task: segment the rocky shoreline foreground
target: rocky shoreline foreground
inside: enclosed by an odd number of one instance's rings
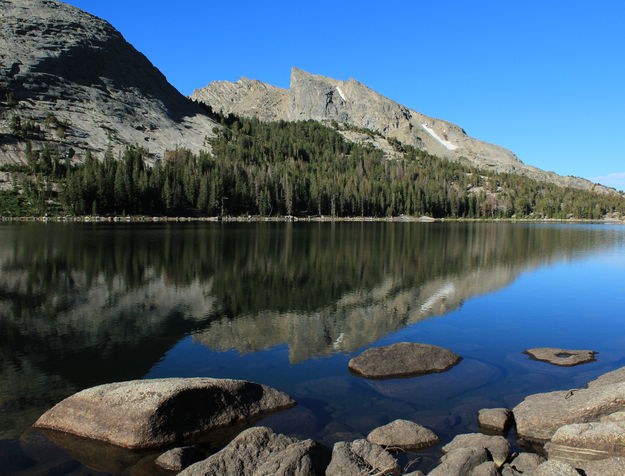
[[[404,451],[415,452],[439,444],[439,436],[414,421],[396,420],[373,430],[363,439],[336,442],[331,449],[312,439],[303,440],[274,432],[270,427],[249,427],[271,413],[288,409],[297,403],[289,396],[268,386],[238,380],[203,378],[173,378],[113,383],[87,389],[70,396],[42,415],[34,426],[47,433],[52,440],[89,466],[88,460],[98,453],[111,460],[123,448],[133,450],[153,450],[142,462],[143,468],[189,476],[230,475],[286,475],[309,476],[422,475],[416,460],[402,466],[396,456]],[[481,410],[477,416],[481,433],[459,434],[443,447],[440,463],[427,474],[431,476],[612,476],[625,474],[625,366],[589,382],[586,387],[531,395],[512,409],[498,408]],[[396,376],[400,367],[404,376],[445,371],[461,358],[447,349],[425,344],[400,343],[366,351],[350,361],[350,369],[381,379]],[[529,349],[535,354],[553,354],[554,359],[565,359],[593,351],[569,351],[562,349]],[[506,435],[511,427],[525,453],[514,452]],[[210,452],[199,443],[207,434],[214,439]],[[214,444],[218,434],[226,444]]]

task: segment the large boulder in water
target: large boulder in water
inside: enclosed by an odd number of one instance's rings
[[[437,372],[442,372],[452,367],[460,361],[461,357],[449,350],[436,346],[427,344],[402,342],[383,347],[369,349],[349,361],[348,367],[354,372],[364,377],[381,379],[385,378],[404,377],[414,376]]]
[[[264,427],[254,427],[242,432],[223,449],[207,458],[187,468],[178,475],[183,476],[236,476],[240,475],[261,476],[269,475],[276,476],[322,476],[330,460],[330,452],[328,448],[312,440],[301,441],[285,435],[274,433],[271,429]]]
[[[37,420],[35,427],[60,431],[133,449],[155,448],[176,443],[210,430],[228,426],[272,412],[295,406],[295,401],[285,394],[265,385],[239,380],[204,378],[173,378],[168,379],[140,380],[106,384],[81,391],[60,402]]]

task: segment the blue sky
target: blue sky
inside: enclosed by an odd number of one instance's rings
[[[557,173],[588,178],[625,190],[625,159],[621,141],[625,132],[625,3],[621,0],[580,1],[576,0],[525,1],[477,0],[355,2],[319,0],[315,2],[255,1],[220,2],[192,0],[174,2],[159,0],[70,0],[72,4],[111,22],[135,47],[146,55],[184,95],[214,80],[237,80],[241,75],[288,88],[291,66],[339,79],[354,78],[394,100],[420,112],[461,125],[471,136],[512,149],[524,162]]]

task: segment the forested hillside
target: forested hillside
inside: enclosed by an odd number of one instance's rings
[[[460,163],[437,158],[417,149],[392,141],[399,158],[387,159],[379,149],[346,141],[334,128],[313,121],[295,122],[264,122],[254,119],[214,115],[224,127],[214,130],[216,137],[211,140],[212,151],[193,154],[186,150],[169,151],[152,166],[146,162],[147,152],[139,148],[128,148],[121,158],[108,153],[102,158],[87,156],[82,163],[56,157],[51,152],[27,150],[28,164],[23,166],[5,166],[4,170],[22,178],[14,180],[13,191],[2,192],[0,214],[4,216],[56,213],[79,215],[99,214],[240,216],[245,215],[277,216],[292,215],[298,216],[375,217],[406,215],[415,216],[487,218],[523,217],[574,218],[599,218],[612,214],[625,215],[625,200],[621,194],[602,194],[543,183],[518,175],[490,173]]]

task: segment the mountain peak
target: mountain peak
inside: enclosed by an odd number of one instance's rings
[[[0,123],[0,134],[7,133],[0,142],[0,152],[4,160],[23,161],[23,144],[9,135],[9,118],[15,117],[41,124],[52,113],[56,122],[64,124],[63,134],[43,130],[29,139],[34,147],[57,150],[64,155],[70,151],[87,151],[102,153],[110,148],[115,152],[135,143],[149,150],[153,157],[161,157],[165,150],[183,147],[198,150],[204,148],[205,136],[210,135],[214,123],[205,115],[200,107],[179,93],[147,58],[128,43],[118,31],[108,23],[73,6],[53,0],[0,0],[2,19],[0,23],[0,49],[2,56],[0,67],[0,88],[3,98],[8,94],[13,100]]]

